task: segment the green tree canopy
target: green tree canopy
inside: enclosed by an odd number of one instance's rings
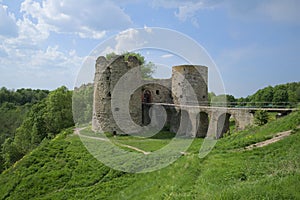
[[[14,140],[14,145],[18,148],[19,152],[23,155],[35,148],[46,137],[51,137],[59,133],[62,129],[70,127],[74,125],[72,111],[72,92],[68,90],[65,86],[63,86],[51,92],[50,93],[47,98],[36,104],[32,108],[24,120],[21,126],[17,129],[16,134]]]
[[[156,67],[154,63],[150,61],[148,62],[146,62],[145,57],[140,54],[140,53],[131,52],[127,52],[121,55],[124,55],[124,58],[126,62],[130,56],[133,56],[137,58],[141,67],[142,78],[147,79],[151,79]],[[106,54],[106,58],[109,60],[115,57],[115,56],[119,56],[116,53],[112,52],[113,53]]]
[[[259,90],[254,94],[240,100],[238,100],[239,102],[246,101],[248,106],[255,106],[259,107],[272,106],[279,106],[283,107],[288,106],[296,106],[296,105],[300,100],[300,82],[291,82],[293,83],[289,83],[277,85],[273,87],[269,86]],[[242,104],[245,105],[245,103]]]
[[[267,111],[265,110],[259,110],[255,112],[254,117],[254,123],[258,125],[259,126],[261,126],[267,123],[269,119],[269,116]]]

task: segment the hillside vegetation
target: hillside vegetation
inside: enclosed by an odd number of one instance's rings
[[[72,128],[64,131],[51,140],[44,140],[41,145],[0,175],[0,199],[300,199],[300,144],[300,132],[297,128],[300,124],[300,112],[296,112],[260,127],[251,127],[244,131],[238,132],[227,137],[220,139],[212,151],[207,157],[200,159],[198,155],[203,139],[195,139],[188,151],[175,162],[169,166],[160,170],[144,174],[133,174],[121,172],[108,168],[89,154],[77,135],[72,134]],[[111,141],[131,145],[147,151],[154,151],[169,141],[171,137],[163,137],[159,135],[150,139],[142,142],[135,138],[127,136],[110,137]],[[293,134],[282,140],[264,147],[251,150],[245,150],[246,146],[272,137],[278,132],[293,129]],[[84,134],[89,134],[87,130]]]
[[[40,90],[26,89],[10,90],[4,87],[0,88],[0,147],[5,143],[10,143],[14,138],[16,133],[16,129],[21,125],[28,112],[29,112],[33,105],[47,97],[49,91],[45,90]],[[5,160],[3,153],[2,148],[0,148],[0,172],[2,172],[3,168],[9,165]],[[15,158],[18,159],[20,158]]]
[[[1,147],[0,152],[0,173],[4,169],[9,167],[39,145],[44,138],[52,138],[62,130],[74,125],[72,113],[72,92],[65,87],[63,86],[51,92],[42,90],[21,89],[16,91],[7,90],[5,87],[0,90],[0,123],[0,143]]]

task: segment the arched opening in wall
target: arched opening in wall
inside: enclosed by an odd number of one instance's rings
[[[229,119],[229,134],[234,133],[236,130],[236,120],[232,114]]]
[[[142,102],[145,103],[151,103],[152,101],[152,96],[150,91],[149,90],[145,90],[143,93]]]
[[[171,89],[169,88],[170,86],[166,84],[172,82],[164,81],[164,85],[153,83],[144,84],[142,87],[141,101],[143,110],[143,114],[142,125],[146,125],[150,123],[149,110],[151,105],[148,105],[151,103],[152,105],[158,103],[163,103],[170,104],[173,102]],[[166,126],[170,127],[170,121],[171,116],[170,112],[169,115],[167,112],[167,119]]]
[[[232,115],[228,113],[224,113],[220,115],[217,122],[217,130],[216,137],[219,138],[223,137],[225,133],[226,134],[230,134],[230,125],[229,120],[231,116]]]
[[[151,105],[147,105],[147,103],[151,103],[152,101],[152,96],[150,91],[149,90],[145,90],[144,92],[143,90],[142,97],[142,125],[146,126],[146,125],[150,124],[151,121],[150,117],[150,113],[149,113]]]
[[[207,113],[205,112],[200,112],[197,116],[197,124],[196,131],[197,129],[196,137],[205,138],[207,134],[209,123],[209,118]]]
[[[189,113],[185,110],[181,110],[180,119],[180,123],[178,131],[178,134],[181,135],[192,137],[193,136],[192,129],[192,124]]]

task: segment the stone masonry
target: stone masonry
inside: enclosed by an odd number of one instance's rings
[[[95,131],[109,132],[113,134],[124,134],[123,130],[120,129],[114,119],[111,108],[112,94],[115,86],[119,79],[130,70],[137,67],[136,78],[133,82],[142,83],[141,86],[132,93],[128,104],[130,115],[135,124],[141,126],[145,126],[150,123],[151,106],[157,104],[163,105],[167,113],[167,120],[164,126],[173,132],[179,132],[182,134],[195,137],[204,137],[208,136],[217,138],[221,137],[224,133],[229,131],[229,120],[230,116],[235,117],[237,129],[242,129],[253,122],[253,114],[246,111],[232,110],[213,108],[207,106],[208,100],[208,67],[199,65],[186,65],[174,66],[172,69],[172,77],[168,79],[143,80],[141,74],[139,63],[136,57],[130,56],[126,62],[124,56],[116,56],[108,61],[104,56],[100,56],[96,61],[94,83],[94,93],[93,112],[92,129]],[[194,135],[190,135],[192,130],[196,130]],[[116,106],[115,110],[120,109]],[[126,84],[122,87],[126,88]]]

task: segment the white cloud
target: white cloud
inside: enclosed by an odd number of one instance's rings
[[[82,64],[83,58],[77,55],[76,50],[61,50],[58,45],[48,40],[50,35],[54,32],[58,33],[58,36],[61,40],[61,35],[74,35],[83,38],[91,38],[96,39],[103,38],[108,30],[117,30],[128,27],[132,23],[130,17],[126,15],[124,11],[110,1],[104,2],[100,2],[95,0],[79,1],[75,2],[70,0],[44,0],[40,1],[34,0],[24,0],[20,7],[21,15],[16,20],[13,14],[8,13],[5,6],[0,7],[0,18],[1,16],[0,26],[4,23],[2,19],[4,15],[9,22],[14,22],[19,34],[14,37],[1,36],[2,32],[0,30],[0,39],[3,39],[0,44],[0,85],[4,85],[12,88],[24,87],[43,88],[54,88],[60,85],[66,85],[71,88],[76,78],[76,73]],[[5,27],[7,30],[7,23]]]
[[[18,33],[18,28],[16,24],[16,20],[14,15],[12,13],[8,13],[7,10],[7,6],[3,5],[0,4],[0,36],[12,37],[16,37]]]
[[[179,0],[155,0],[150,4],[154,7],[161,7],[169,9],[177,9],[174,13],[175,17],[177,17],[181,22],[190,21],[192,25],[198,28],[199,28],[199,24],[198,19],[195,15],[202,10],[207,9],[212,9],[216,6],[220,4],[221,0],[216,0],[212,1],[206,0],[189,0],[185,1]]]
[[[162,58],[170,58],[174,56],[173,54],[165,54],[160,57]]]
[[[114,40],[109,40],[109,44],[106,44],[106,48],[101,52],[98,53],[101,55],[105,55],[109,53],[113,52],[117,54],[121,54],[128,51],[134,50],[142,46],[147,43],[147,42],[144,37],[140,33],[139,29],[131,29],[131,28],[121,32],[116,36]],[[145,26],[143,33],[151,34],[152,30],[150,28],[146,27]]]
[[[49,28],[47,25],[39,23],[35,24],[29,19],[26,17],[25,16],[23,20],[19,19],[17,22],[17,24],[19,28],[19,37],[15,39],[10,40],[13,41],[16,43],[24,45],[36,45],[40,43],[41,41],[46,40],[49,36]],[[13,42],[9,42],[12,43],[14,43]]]
[[[40,3],[34,0],[25,0],[21,6],[21,11],[25,13],[25,15],[37,19],[39,23],[46,24],[52,29],[50,30],[60,33],[73,33],[78,35],[83,38],[92,38],[99,39],[105,35],[105,30],[121,30],[127,28],[132,25],[131,18],[116,4],[110,1],[84,0],[85,1],[61,0],[44,0]]]
[[[68,52],[64,52],[60,51],[58,46],[52,47],[50,46],[43,50],[31,49],[26,49],[26,51],[23,51],[15,49],[14,51],[11,50],[8,55],[4,59],[0,59],[0,70],[6,73],[0,73],[0,85],[5,85],[12,88],[25,87],[54,89],[60,85],[66,85],[70,88],[72,88],[75,80],[77,71],[81,65],[83,58],[78,56],[75,50],[71,50]]]
[[[300,6],[300,0],[253,0],[249,1],[227,0],[189,0],[185,1],[177,0],[155,0],[150,3],[153,7],[162,7],[168,9],[176,9],[175,15],[181,22],[190,21],[195,27],[199,27],[199,20],[196,15],[200,12],[205,9],[209,9],[213,10],[215,8],[220,7],[226,10],[229,14],[232,17],[244,20],[265,20],[277,22],[285,22],[300,23],[300,14],[299,10]]]
[[[131,49],[136,46],[137,41],[138,43],[139,31],[135,29],[129,29],[124,31],[123,31],[119,34],[116,37],[116,41],[117,43],[115,47],[115,51],[119,53],[121,53],[127,49]]]
[[[53,89],[59,85],[65,85],[72,86],[75,76],[75,70],[78,69],[83,59],[77,55],[76,51],[73,50],[62,52],[57,45],[50,46],[47,43],[52,27],[39,21],[33,22],[29,16],[25,15],[17,20],[15,20],[13,15],[9,15],[16,21],[15,24],[17,26],[18,34],[16,37],[3,37],[0,44],[0,85],[4,85],[11,88],[25,87],[42,88],[49,88]]]
[[[193,17],[197,11],[198,11],[204,8],[204,3],[200,1],[196,3],[188,2],[184,5],[178,7],[178,12],[175,13],[175,16],[179,18],[178,19],[182,21],[186,21],[189,18]]]
[[[80,31],[74,33],[76,34],[80,37],[83,38],[89,38],[98,39],[102,38],[106,35],[106,31],[97,31],[93,30],[88,27],[84,26],[82,26]]]
[[[152,28],[148,27],[145,25],[144,24],[144,28],[146,32],[151,33],[152,32]]]

